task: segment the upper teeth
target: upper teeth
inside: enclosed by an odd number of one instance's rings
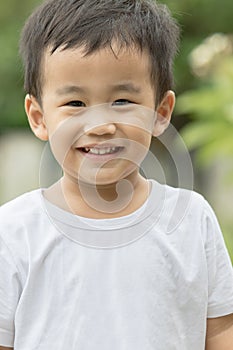
[[[116,152],[117,151],[117,147],[109,147],[107,148],[85,148],[85,150],[86,152],[98,155],[102,155]]]

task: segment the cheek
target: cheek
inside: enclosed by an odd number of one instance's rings
[[[141,163],[146,156],[150,147],[151,139],[151,135],[143,130],[138,128],[131,128],[131,132],[127,134],[129,141],[129,146],[127,149],[127,154],[128,160],[135,164],[135,165],[140,166]]]
[[[149,147],[151,142],[151,138],[152,136],[150,132],[143,130],[145,129],[139,128],[131,127],[130,133],[128,133],[129,139],[133,140],[133,141],[142,145],[145,147]]]
[[[67,156],[67,155],[72,148],[75,143],[83,136],[83,131],[77,118],[68,118],[64,120],[57,118],[54,122],[49,124],[49,140],[52,152],[59,164],[62,165]]]

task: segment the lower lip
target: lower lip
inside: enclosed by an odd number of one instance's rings
[[[94,161],[100,161],[104,162],[117,158],[119,158],[119,155],[122,155],[124,148],[122,147],[117,150],[117,151],[113,153],[103,154],[95,154],[88,152],[84,152],[79,149],[78,150],[84,157]]]

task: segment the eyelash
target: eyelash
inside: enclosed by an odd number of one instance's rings
[[[85,107],[85,103],[82,103],[84,102],[77,100],[73,100],[75,101],[71,101],[65,104],[66,106],[75,107],[80,107],[78,108],[82,107]]]
[[[82,107],[86,107],[85,103],[81,101],[77,100],[73,100],[75,101],[71,101],[65,104],[67,106],[80,108]],[[111,104],[115,105],[120,106],[127,104],[133,103],[132,101],[125,99],[119,99],[115,101]]]
[[[134,103],[129,100],[125,99],[119,99],[115,101],[114,100],[113,104],[118,105],[124,105],[130,103]]]

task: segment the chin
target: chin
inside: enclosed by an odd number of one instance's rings
[[[108,186],[113,185],[117,183],[121,180],[121,178],[105,177],[101,177],[99,176],[94,178],[90,178],[84,177],[86,178],[79,177],[78,179],[78,183],[81,185],[94,186],[92,187],[101,186]]]
[[[76,183],[76,184],[92,186],[107,186],[117,184],[119,181],[128,179],[133,176],[138,174],[138,168],[132,163],[121,167],[121,169],[114,167],[104,167],[97,170],[96,168],[90,169],[90,168],[85,171],[78,172],[78,173],[70,169],[69,168],[68,172],[66,168],[66,173],[72,181]]]

